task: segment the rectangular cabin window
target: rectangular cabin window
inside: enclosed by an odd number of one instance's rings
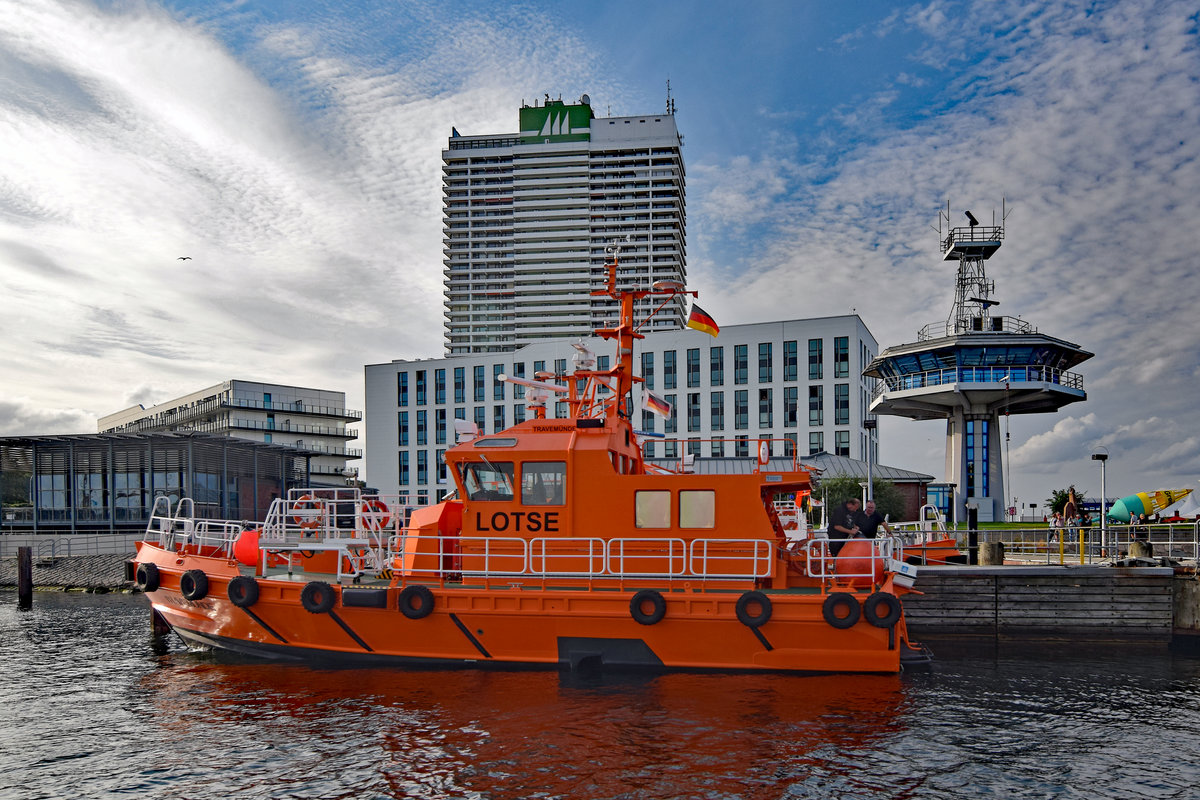
[[[513,462],[468,462],[459,465],[461,479],[469,501],[512,501],[514,497],[513,487],[515,470]]]
[[[636,491],[635,496],[635,527],[640,528],[669,528],[671,520],[671,491]]]
[[[715,527],[715,492],[711,490],[681,490],[679,494],[679,526],[686,529],[697,528],[705,528],[710,529]]]
[[[565,501],[565,479],[566,467],[565,462],[524,462],[521,468],[521,502],[525,505],[563,505]]]

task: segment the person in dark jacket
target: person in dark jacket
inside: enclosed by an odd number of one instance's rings
[[[883,516],[876,509],[876,503],[872,500],[867,500],[863,510],[858,516],[857,522],[862,534],[866,538],[876,538],[881,527],[885,534],[891,533]]]
[[[829,525],[830,551],[832,555],[836,556],[844,544],[843,540],[852,538],[859,534],[860,530],[857,520],[860,502],[857,498],[851,498],[833,512]]]

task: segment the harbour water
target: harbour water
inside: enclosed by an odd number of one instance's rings
[[[959,798],[968,796],[1031,797],[1191,798],[1200,776],[1200,660],[1159,651],[1084,650],[956,654],[941,648],[931,671],[897,676],[806,676],[727,674],[577,675],[555,671],[435,671],[321,670],[232,659],[187,650],[177,640],[151,637],[147,603],[139,596],[38,593],[32,611],[18,612],[14,594],[0,594],[0,716],[0,798],[485,798],[499,800],[526,798]]]

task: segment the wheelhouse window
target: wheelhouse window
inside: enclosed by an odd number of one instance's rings
[[[563,505],[565,501],[565,483],[566,467],[565,462],[524,462],[521,468],[521,502],[525,505]]]
[[[679,495],[679,528],[715,528],[715,493],[711,490],[680,490]]]
[[[514,496],[514,477],[515,471],[513,462],[467,462],[459,465],[461,479],[468,499],[474,501],[511,501]]]
[[[640,528],[669,528],[671,519],[671,491],[636,491],[635,496],[635,527]]]

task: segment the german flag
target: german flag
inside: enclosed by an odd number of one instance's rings
[[[709,334],[715,338],[719,332],[719,328],[714,319],[697,305],[693,303],[691,311],[686,326]]]
[[[673,410],[673,405],[650,391],[646,389],[644,399],[645,407],[649,410],[661,416],[665,419],[669,419]]]

